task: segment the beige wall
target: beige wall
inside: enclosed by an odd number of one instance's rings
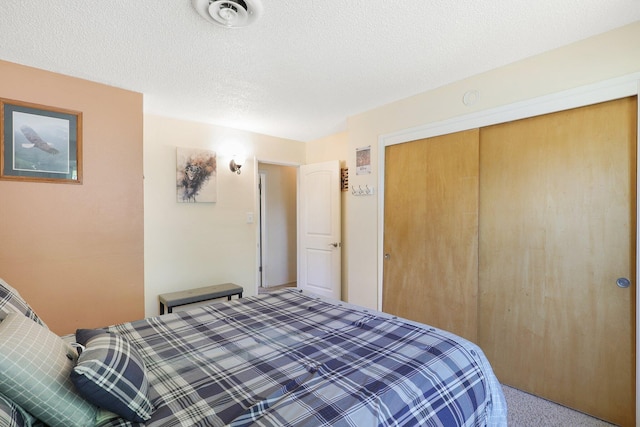
[[[378,154],[380,136],[410,128],[455,118],[506,105],[640,71],[640,22],[625,27],[458,82],[352,117],[348,121],[349,138],[348,147],[348,164],[351,169],[355,166],[355,148],[371,145],[373,172],[371,176],[358,176],[351,174],[350,183],[356,186],[379,181]],[[350,199],[346,217],[347,241],[346,258],[349,268],[347,279],[347,298],[349,302],[375,308],[378,304],[377,290],[379,261],[378,248],[378,197],[355,197]],[[473,90],[478,91],[479,97],[477,102],[471,106],[465,106],[462,101],[464,94]]]
[[[247,296],[255,294],[257,285],[257,237],[258,203],[256,174],[257,160],[273,163],[296,165],[303,164],[305,159],[305,143],[206,124],[146,115],[144,126],[145,281],[145,314],[150,316],[158,313],[158,294],[213,284],[231,282],[243,286]],[[176,149],[177,147],[202,148],[215,151],[217,156],[217,203],[204,203],[188,204],[176,202]],[[229,155],[242,150],[247,159],[239,176],[229,170]],[[252,224],[247,223],[247,212],[255,218]]]
[[[342,132],[330,136],[306,143],[306,160],[308,164],[313,163],[317,163],[339,159],[345,163],[348,152],[349,132]],[[346,163],[340,165],[344,167]]]
[[[19,291],[54,332],[61,334],[75,332],[76,328],[96,327],[137,319],[143,316],[143,267],[142,98],[141,94],[2,61],[0,61],[0,97],[78,111],[83,113],[83,151],[84,181],[82,185],[50,183],[0,181],[0,276]]]

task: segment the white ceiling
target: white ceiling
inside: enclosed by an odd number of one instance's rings
[[[210,24],[194,10],[189,0],[0,0],[0,59],[90,80],[144,93],[144,112],[221,125],[301,141],[314,140],[345,129],[346,117],[640,20],[640,0],[366,0],[262,0],[263,13],[259,20],[247,28],[229,29]]]

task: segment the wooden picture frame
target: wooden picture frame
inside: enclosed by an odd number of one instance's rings
[[[82,113],[75,111],[19,101],[0,98],[0,180],[26,181],[60,183],[82,184]]]

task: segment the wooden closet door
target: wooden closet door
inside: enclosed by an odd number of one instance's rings
[[[636,159],[637,105],[634,97],[485,128],[480,131],[479,341],[501,382],[623,426],[635,425],[635,313]],[[616,285],[616,278],[629,277],[632,287],[622,289]]]
[[[477,291],[478,133],[477,129],[469,131],[390,146],[385,150],[384,248],[385,254],[383,285],[383,311],[448,330],[471,340],[475,340],[477,331]]]

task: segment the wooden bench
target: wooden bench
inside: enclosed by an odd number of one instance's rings
[[[242,299],[243,287],[230,283],[216,285],[193,289],[163,294],[159,295],[159,299],[160,315],[164,314],[165,305],[168,313],[172,313],[173,307],[225,297],[227,297],[229,301],[233,295],[238,295]]]

